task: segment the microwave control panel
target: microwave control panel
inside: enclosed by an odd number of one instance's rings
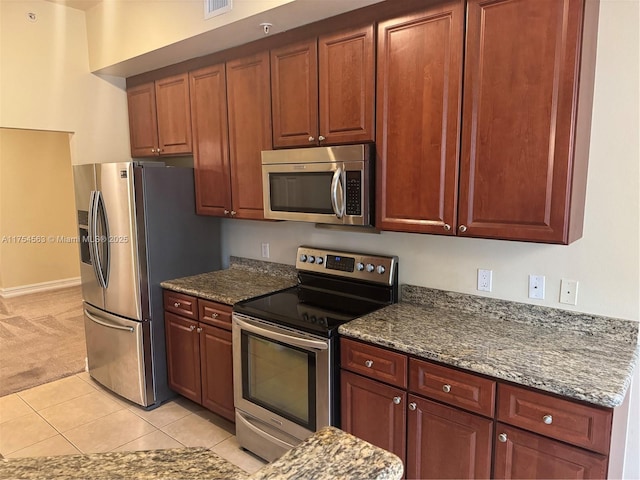
[[[362,216],[362,191],[361,184],[362,186],[361,171],[346,171],[346,207],[345,211],[346,215],[355,216]]]

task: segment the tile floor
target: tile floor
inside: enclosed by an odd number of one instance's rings
[[[87,373],[82,373],[0,398],[0,454],[7,458],[16,457],[160,449],[179,447],[206,447],[248,472],[253,473],[265,464],[262,460],[240,449],[235,437],[233,424],[182,397],[178,397],[151,411],[146,411],[131,403],[116,396],[93,381]]]

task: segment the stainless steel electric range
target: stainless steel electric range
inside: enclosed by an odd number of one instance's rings
[[[233,314],[233,362],[236,417],[236,436],[241,446],[271,462],[325,425],[339,426],[339,394],[337,329],[341,324],[398,301],[398,257],[336,251],[300,246],[297,253],[298,286],[236,303]]]

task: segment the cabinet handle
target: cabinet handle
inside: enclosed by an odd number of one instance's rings
[[[211,316],[213,319],[218,318],[219,314],[215,312],[214,311],[211,315]]]
[[[546,414],[548,415],[543,416],[543,422],[548,425],[552,424],[553,420],[552,415]]]
[[[371,368],[373,365],[373,361],[371,360],[367,360],[365,361],[365,365],[367,368]]]
[[[156,149],[157,154],[158,153],[160,153],[164,150],[161,148],[160,148]]]
[[[442,388],[443,392],[448,393],[451,391],[451,386],[448,384],[444,384]]]
[[[401,397],[399,396],[395,396],[393,399],[393,403],[397,405],[400,404],[401,400]]]
[[[190,331],[192,331],[196,328],[195,325],[190,325]]]
[[[156,151],[156,149],[155,148],[151,148],[151,153],[155,153]]]
[[[321,142],[325,140],[326,138],[324,136],[320,135],[318,138],[319,141]]]
[[[505,443],[507,440],[507,434],[503,433],[501,433],[500,435],[499,433],[498,439],[500,442]]]
[[[409,410],[414,411],[416,410],[417,406],[418,405],[414,402],[410,402],[408,406]]]
[[[445,231],[450,231],[451,229],[451,225],[449,224],[444,224],[443,227]]]
[[[203,329],[200,327],[197,328],[197,333],[201,333]]]
[[[174,305],[175,308],[179,308],[181,305],[181,303],[179,302],[175,302]]]
[[[309,136],[308,141],[310,142],[314,142],[315,140],[316,139],[312,136]]]
[[[233,210],[230,212],[231,216],[235,216],[237,213],[237,212]]]
[[[463,233],[467,231],[467,227],[464,225],[460,225],[458,228],[459,232]]]

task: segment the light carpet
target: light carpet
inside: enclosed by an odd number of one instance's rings
[[[0,298],[0,397],[42,384],[83,371],[85,367],[86,348],[82,307],[81,286],[31,294],[10,298]]]

